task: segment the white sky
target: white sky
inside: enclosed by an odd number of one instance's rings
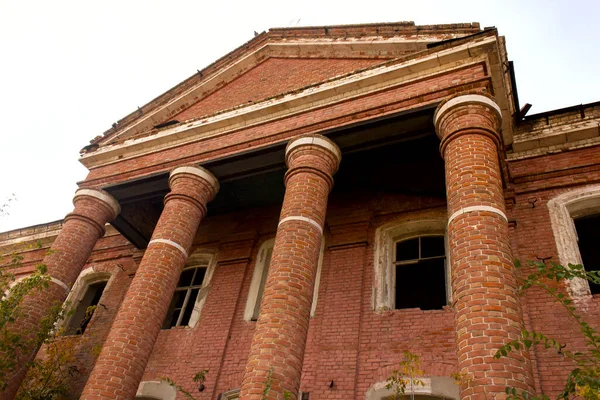
[[[272,27],[345,24],[377,22],[414,21],[419,25],[441,23],[480,22],[482,27],[495,26],[506,37],[509,59],[514,61],[521,104],[533,103],[530,114],[600,100],[600,43],[598,39],[600,7],[599,0],[541,1],[513,0],[484,1],[430,0],[360,1],[344,0],[264,1],[260,0],[198,1],[121,1],[0,0],[0,206],[14,193],[17,201],[10,202],[9,215],[0,216],[0,232],[59,219],[72,210],[71,200],[78,182],[86,177],[86,170],[78,161],[79,150],[121,118],[253,37],[253,31],[261,32]]]

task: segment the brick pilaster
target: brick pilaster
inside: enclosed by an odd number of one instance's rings
[[[169,181],[171,191],[165,198],[164,208],[135,276],[125,297],[82,395],[80,399],[133,399],[135,395],[165,317],[178,280],[185,263],[199,224],[206,213],[206,204],[214,197],[218,190],[218,182],[211,173],[201,167],[180,167],[172,171]]]
[[[329,193],[333,184],[333,176],[337,170],[341,159],[341,153],[337,145],[321,135],[311,135],[291,140],[286,149],[286,162],[289,168],[285,177],[286,190],[275,241],[271,262],[262,300],[261,307],[241,388],[241,400],[262,399],[266,387],[270,368],[272,368],[270,390],[266,398],[283,400],[284,391],[290,391],[293,399],[297,398],[306,342],[315,276],[318,262]]]
[[[508,222],[506,217],[498,152],[501,139],[499,132],[501,112],[497,104],[489,97],[479,94],[467,94],[454,97],[439,105],[434,118],[436,130],[441,139],[441,151],[445,162],[448,211],[448,236],[450,256],[453,303],[455,315],[459,372],[465,375],[465,383],[461,385],[461,399],[478,399],[505,398],[505,387],[511,386],[530,391],[533,383],[530,359],[527,352],[514,352],[498,361],[492,357],[500,346],[510,340],[518,338],[523,327],[523,317],[517,292],[517,284],[509,242]]]
[[[64,302],[70,290],[75,282],[98,239],[104,235],[105,231],[104,226],[118,215],[120,208],[116,200],[107,193],[101,190],[89,189],[79,189],[73,198],[74,210],[65,217],[63,227],[52,245],[51,250],[43,261],[47,268],[47,273],[51,279],[50,287],[42,292],[33,293],[24,299],[22,305],[23,315],[14,323],[14,328],[27,334],[37,332],[40,326],[41,318],[47,315],[51,307]],[[7,399],[13,399],[28,369],[21,365],[16,369],[22,371],[11,379],[7,388],[0,398]],[[27,352],[32,354],[38,351],[31,347]],[[23,361],[30,358],[22,357]]]

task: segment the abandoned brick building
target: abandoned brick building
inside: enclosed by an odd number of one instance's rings
[[[506,385],[556,396],[570,367],[559,353],[538,348],[513,353],[498,360],[492,358],[498,347],[527,328],[564,340],[572,351],[585,347],[576,325],[544,292],[533,289],[520,297],[512,258],[584,264],[585,268],[599,268],[600,196],[600,102],[530,115],[519,104],[516,81],[503,38],[494,28],[481,29],[478,24],[418,26],[410,22],[274,29],[257,36],[120,121],[82,150],[80,161],[90,170],[74,197],[74,211],[59,221],[0,234],[2,253],[41,239],[45,249],[23,251],[22,277],[43,259],[53,281],[46,293],[27,299],[32,310],[16,322],[21,329],[35,329],[43,312],[52,302],[68,300],[75,313],[63,323],[77,350],[77,374],[73,375],[72,394],[83,399],[175,399],[179,394],[159,378],[169,377],[201,399],[261,399],[268,385],[268,399],[283,399],[287,390],[293,399],[383,399],[390,395],[384,384],[407,350],[421,357],[425,385],[414,388],[418,399],[501,399]],[[560,286],[592,324],[599,323],[599,289],[582,280]],[[202,392],[191,377],[208,368]],[[469,377],[458,387],[450,376],[455,371]],[[14,379],[4,397],[11,398],[20,384]],[[90,320],[82,310],[99,303]],[[99,356],[89,350],[101,346]]]

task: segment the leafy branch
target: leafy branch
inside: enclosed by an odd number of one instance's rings
[[[569,373],[564,387],[557,399],[566,400],[574,395],[587,399],[600,399],[600,336],[598,331],[594,328],[579,315],[571,300],[560,291],[558,284],[565,280],[584,279],[591,283],[600,284],[600,271],[586,271],[583,266],[570,264],[566,267],[556,263],[532,262],[527,264],[534,268],[534,272],[530,274],[520,283],[519,290],[521,294],[526,290],[534,286],[541,288],[566,310],[579,326],[587,348],[586,352],[573,352],[566,349],[566,345],[541,333],[523,330],[519,338],[511,341],[499,348],[494,357],[498,359],[506,356],[511,352],[523,348],[528,350],[534,346],[542,346],[546,349],[553,349],[564,358],[570,360],[576,367]],[[531,396],[525,391],[519,391],[515,388],[511,387],[506,389],[507,399],[516,400],[550,400],[547,395]],[[517,268],[524,268],[518,260],[514,262]]]

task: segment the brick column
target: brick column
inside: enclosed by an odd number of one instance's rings
[[[524,326],[522,313],[518,296],[516,292],[517,283],[509,243],[509,233],[504,201],[498,152],[501,138],[499,132],[501,112],[497,104],[489,97],[479,94],[468,94],[454,97],[441,104],[436,111],[434,119],[436,130],[441,140],[441,152],[445,162],[448,211],[448,233],[459,372],[466,375],[468,383],[461,385],[461,399],[478,399],[505,398],[505,387],[511,386],[530,391],[533,383],[531,365],[527,352],[514,352],[498,361],[492,357],[500,346],[510,340],[518,338]]]
[[[51,307],[64,302],[70,290],[74,284],[98,239],[104,235],[105,231],[104,227],[106,223],[113,220],[120,212],[120,208],[116,200],[107,193],[101,190],[89,189],[78,189],[74,197],[73,202],[75,207],[73,211],[65,217],[62,229],[52,245],[51,250],[42,262],[47,266],[47,273],[51,279],[50,287],[42,292],[36,292],[25,298],[22,304],[23,315],[15,322],[14,328],[23,332],[30,333],[38,331],[42,317],[48,314]],[[2,394],[2,398],[13,399],[27,371],[21,364],[17,369],[22,371],[11,379],[6,391]],[[31,348],[27,352],[33,355],[37,352],[37,348]],[[23,357],[23,363],[31,357]]]
[[[216,194],[219,187],[216,178],[208,171],[199,167],[179,167],[172,171],[169,180],[171,191],[165,198],[163,210],[135,276],[123,301],[97,361],[80,399],[130,399],[134,398],[163,322],[200,222],[206,213],[206,205]]]
[[[297,398],[307,335],[314,283],[320,250],[327,205],[328,195],[333,185],[333,176],[337,170],[342,155],[336,144],[319,135],[301,137],[291,141],[286,148],[286,162],[289,168],[285,176],[286,189],[268,275],[261,303],[261,307],[242,384],[240,399],[247,400],[253,399],[262,400],[270,369],[272,367],[271,386],[267,399],[283,399],[284,390],[291,392],[293,400]]]

